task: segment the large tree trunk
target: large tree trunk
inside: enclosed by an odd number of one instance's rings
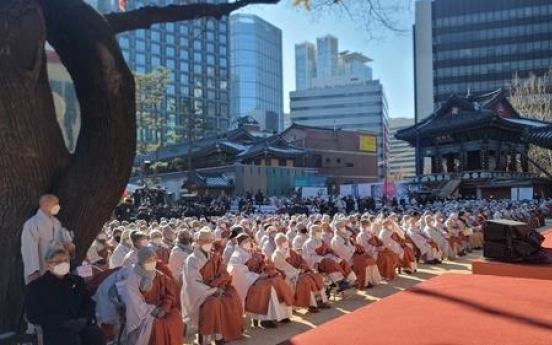
[[[118,202],[131,171],[135,148],[135,121],[134,80],[123,59],[120,50],[108,24],[97,12],[79,0],[1,0],[0,6],[0,132],[0,246],[4,253],[0,266],[3,277],[0,281],[0,331],[13,330],[20,326],[23,294],[23,275],[20,251],[20,236],[23,222],[36,211],[38,199],[42,193],[53,192],[59,196],[62,207],[61,219],[64,225],[76,233],[77,259],[81,260],[91,242]],[[44,45],[47,31],[47,39],[56,49],[73,79],[81,108],[82,126],[75,154],[71,156],[65,147],[62,134],[56,119],[52,97],[47,78]]]

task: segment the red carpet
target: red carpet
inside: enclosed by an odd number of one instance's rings
[[[445,274],[420,284],[409,290],[391,296],[327,323],[282,343],[288,345],[332,345],[355,344],[410,345],[552,345],[552,282],[548,281],[490,276]]]
[[[552,228],[549,229],[542,232],[541,233],[545,238],[544,242],[542,243],[542,247],[552,249]]]
[[[473,274],[484,275],[490,275],[514,277],[522,278],[535,279],[552,280],[552,264],[544,265],[522,264],[516,264],[497,261],[492,259],[480,258],[472,262],[472,270]],[[552,258],[552,228],[541,232],[545,236],[545,240],[542,245]]]

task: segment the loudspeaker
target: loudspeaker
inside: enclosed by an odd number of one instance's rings
[[[533,256],[539,253],[544,237],[530,227],[528,224],[509,220],[493,220],[486,222],[483,230],[484,240],[483,255],[487,258],[510,262],[528,261],[532,261]]]

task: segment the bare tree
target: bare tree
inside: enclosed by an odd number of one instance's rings
[[[513,107],[523,116],[543,121],[552,122],[552,95],[551,91],[552,73],[552,69],[550,69],[540,77],[535,74],[531,74],[526,78],[522,78],[516,73],[510,83],[510,90],[509,100]],[[552,150],[534,145],[531,145],[529,152],[529,157],[551,174],[552,171]],[[541,172],[531,164],[530,168],[532,172]]]

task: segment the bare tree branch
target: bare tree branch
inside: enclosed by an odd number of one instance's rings
[[[191,20],[206,17],[212,17],[218,19],[229,14],[237,9],[254,4],[276,4],[281,0],[240,0],[231,3],[215,4],[202,3],[183,5],[170,5],[165,7],[151,6],[147,6],[126,12],[111,13],[104,16],[111,26],[114,34],[141,29],[146,29],[155,24]]]

